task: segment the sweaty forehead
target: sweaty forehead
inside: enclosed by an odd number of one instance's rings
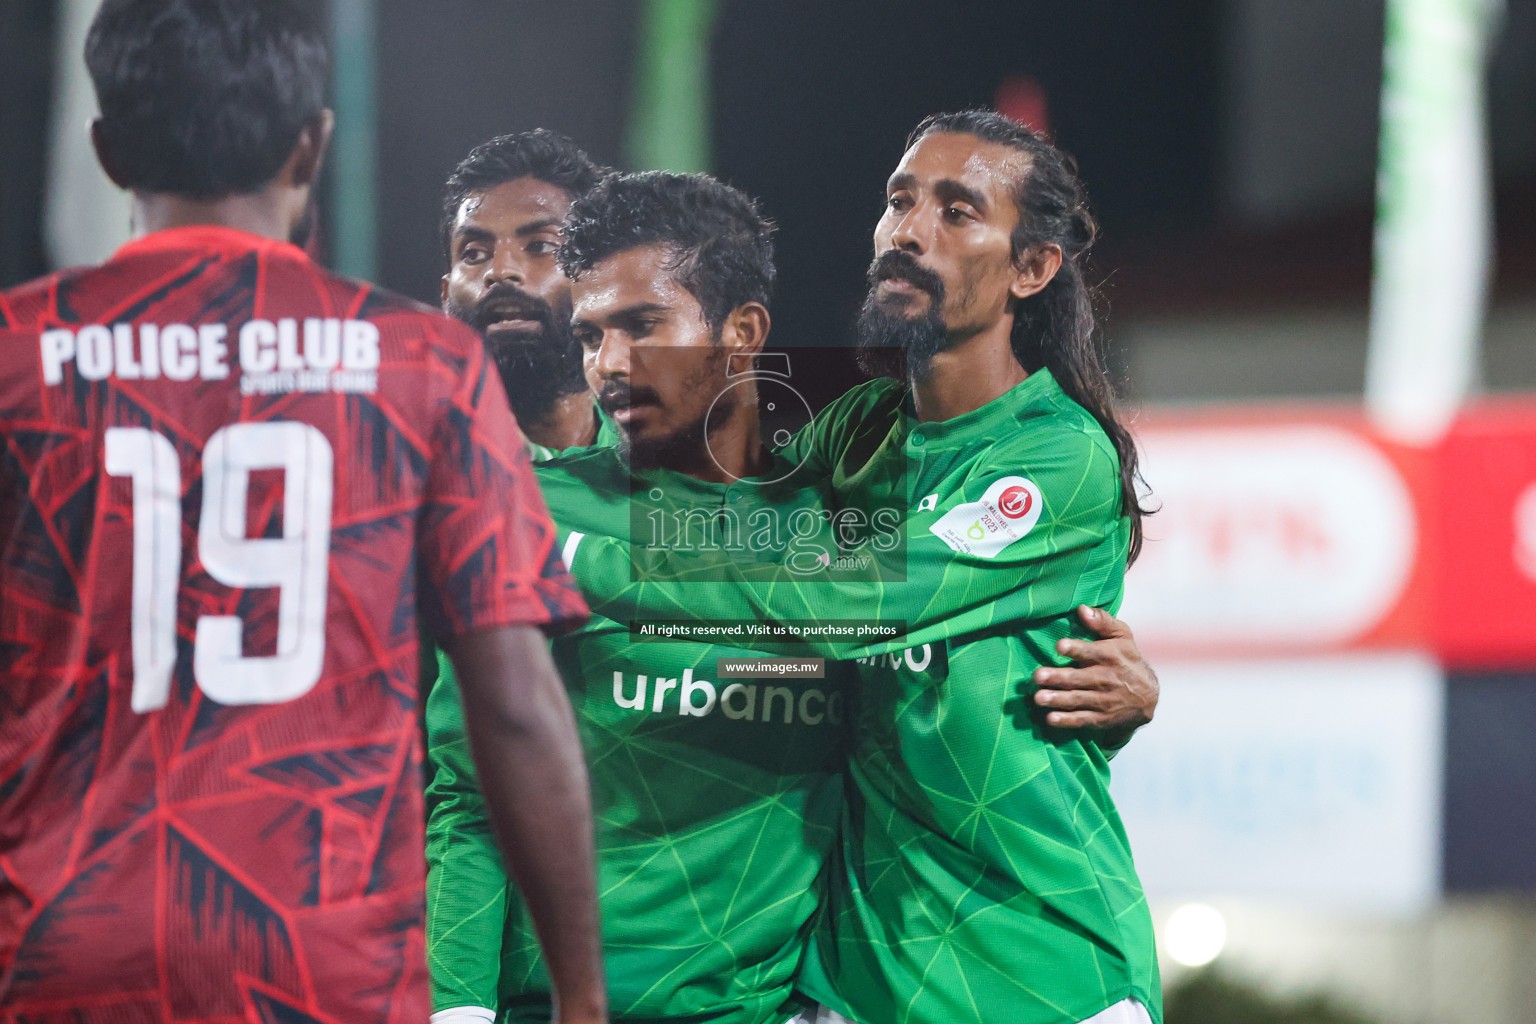
[[[461,203],[455,221],[455,229],[471,226],[496,233],[510,233],[535,222],[563,220],[572,200],[563,188],[534,178],[525,176],[468,195]]]
[[[955,181],[993,197],[1008,196],[1014,184],[1028,170],[1028,155],[999,143],[990,142],[968,134],[940,132],[926,135],[906,151],[892,176],[893,180],[899,176],[911,175],[920,186],[947,179]]]
[[[670,266],[674,253],[668,246],[649,245],[624,250],[600,260],[572,283],[573,303],[577,317],[594,320],[634,306],[646,305],[680,309],[697,308],[698,302],[678,281]]]

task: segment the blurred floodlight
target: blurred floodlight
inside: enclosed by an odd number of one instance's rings
[[[1006,78],[997,86],[994,96],[994,106],[997,111],[1038,133],[1050,136],[1049,100],[1046,91],[1036,79],[1028,76],[1011,76]]]
[[[1491,212],[1484,85],[1490,43],[1503,0],[1387,0],[1375,257],[1365,399],[1374,422],[1389,438],[1426,447],[1440,440],[1474,383],[1491,259]]]
[[[1200,967],[1213,961],[1225,946],[1227,934],[1226,923],[1221,913],[1213,907],[1203,904],[1185,904],[1171,914],[1164,927],[1164,945],[1173,961],[1187,967]]]

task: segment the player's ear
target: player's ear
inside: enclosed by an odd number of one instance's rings
[[[100,118],[91,120],[89,127],[90,138],[96,157],[104,172],[114,185],[125,190],[128,188],[116,167],[116,162],[109,145],[105,142],[102,131],[102,122]]]
[[[763,304],[754,301],[738,306],[728,314],[722,327],[721,342],[735,351],[755,354],[764,348],[771,326],[771,317]]]
[[[334,126],[334,113],[328,108],[323,110],[301,128],[298,140],[287,162],[288,180],[293,187],[310,186],[318,177]]]
[[[1063,254],[1060,247],[1052,242],[1032,247],[1024,252],[1014,266],[1014,278],[1010,285],[1010,294],[1016,299],[1022,299],[1040,292],[1054,279],[1062,264]]]
[[[449,274],[444,274],[441,279],[440,300],[440,305],[445,306],[448,298],[449,280]]]

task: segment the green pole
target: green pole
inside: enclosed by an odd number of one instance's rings
[[[332,0],[332,32],[334,52],[334,97],[336,124],[331,145],[333,255],[336,270],[346,275],[375,281],[377,270],[377,118],[375,84],[375,0]]]
[[[661,169],[682,172],[709,172],[711,165],[710,124],[710,41],[718,7],[717,0],[645,0],[640,17],[636,84],[626,147],[627,160],[634,169]]]

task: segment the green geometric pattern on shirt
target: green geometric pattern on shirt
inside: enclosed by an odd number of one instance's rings
[[[1123,828],[1107,791],[1109,768],[1098,745],[1048,733],[1029,712],[1027,679],[1065,628],[953,645],[935,644],[914,658],[924,669],[861,664],[850,794],[840,872],[829,887],[827,912],[800,984],[806,992],[857,1020],[920,1022],[997,1020],[997,1007],[1008,1007],[1007,1019],[1037,1024],[1082,1020],[1131,995],[1161,1017],[1152,929]]]
[[[892,381],[870,381],[832,404],[784,453],[787,463],[804,459],[803,475],[831,480],[833,516],[853,514],[866,523],[892,513],[899,523],[899,542],[882,548],[871,540],[848,549],[832,524],[823,520],[816,535],[797,539],[796,547],[826,552],[833,563],[816,572],[780,560],[751,563],[715,550],[630,545],[626,538],[585,537],[576,555],[577,569],[609,584],[594,596],[596,610],[617,621],[701,618],[740,621],[895,621],[907,624],[906,637],[884,643],[812,636],[803,643],[812,652],[845,659],[993,630],[1008,629],[1051,617],[1077,591],[1076,565],[1085,564],[1090,552],[1129,528],[1119,517],[1117,457],[1096,423],[1063,393],[1043,370],[984,407],[942,423],[911,424],[904,389]],[[1015,478],[1040,488],[1038,520],[1026,533],[999,549],[961,551],[934,531],[961,515],[975,530],[997,518],[995,488]],[[783,645],[746,639],[746,646],[783,651]]]
[[[460,697],[450,664],[427,636],[422,637],[422,687],[427,696],[424,713],[428,754],[426,799],[428,811],[428,959],[432,982],[434,1011],[463,1006],[497,1007],[501,975],[500,953],[507,907],[507,879],[479,791],[463,725]],[[618,442],[617,428],[606,414],[594,404],[595,436],[591,447],[610,446]],[[583,450],[577,447],[556,451],[524,437],[532,462],[540,463]]]
[[[751,653],[700,643],[633,641],[626,626],[596,616],[582,631],[555,640],[553,650],[576,711],[592,780],[606,964],[612,1019],[631,1022],[708,1021],[724,1024],[778,1024],[793,1014],[792,985],[819,903],[818,877],[835,842],[845,759],[841,680],[849,671],[830,664],[827,679],[720,681],[717,660]],[[483,804],[473,828],[451,837],[437,824],[479,800],[465,746],[455,742],[457,688],[446,665],[428,703],[433,820],[429,830],[429,945],[437,1009],[458,1005],[495,1006],[513,1020],[549,1019],[549,984],[532,926],[515,892],[505,899],[494,931],[484,926],[506,881],[458,854],[451,841],[484,831]],[[562,529],[626,534],[638,501],[655,492],[690,506],[748,505],[762,498],[819,505],[821,497],[739,484],[728,487],[663,472],[635,481],[612,450],[590,449],[542,464],[538,472],[546,500]],[[585,593],[601,592],[606,581],[577,575]],[[494,962],[493,1002],[485,1002],[487,962]]]
[[[815,883],[832,848],[841,801],[842,728],[827,718],[824,680],[752,681],[754,721],[727,719],[717,706],[703,719],[681,714],[678,704],[690,674],[713,682],[717,694],[724,688],[715,671],[717,659],[747,652],[694,643],[630,643],[628,632],[609,623],[599,630],[555,642],[557,661],[568,677],[589,761],[597,832],[599,893],[604,917],[604,949],[613,1019],[622,1021],[705,1020],[733,1024],[779,1024],[794,1013],[785,1007],[819,901]],[[505,1005],[515,1020],[548,1020],[548,985],[530,923],[514,902],[503,957]],[[789,693],[772,695],[772,721],[762,722],[762,705],[769,686]],[[657,680],[679,680],[679,686],[656,697]],[[814,725],[793,713],[804,701]],[[618,699],[639,703],[643,708],[620,707]],[[695,690],[695,707],[707,703]]]
[[[424,712],[427,758],[426,808],[427,906],[427,957],[435,1011],[470,1005],[496,1010],[501,979],[500,951],[505,929],[508,888],[507,874],[493,835],[470,754],[458,685],[447,657],[439,654],[433,669]]]
[[[1121,515],[1117,456],[1097,423],[1042,370],[983,408],[942,423],[913,423],[902,388],[890,381],[871,382],[832,404],[786,454],[833,478],[836,506],[872,510],[902,494],[907,514],[906,581],[813,582],[775,567],[743,566],[711,582],[685,583],[690,561],[670,552],[624,552],[584,540],[576,561],[605,562],[615,590],[599,595],[599,607],[613,618],[903,618],[913,627],[903,645],[812,644],[820,653],[860,657],[850,786],[839,869],[832,874],[826,913],[800,983],[809,995],[866,1024],[950,1024],[1004,1019],[1030,1024],[1081,1020],[1128,996],[1136,996],[1160,1020],[1160,996],[1151,925],[1123,829],[1108,793],[1108,760],[1092,738],[1045,729],[1032,707],[1034,668],[1060,662],[1054,642],[1081,630],[1073,611],[1081,603],[1118,608],[1130,527]],[[993,552],[957,551],[932,531],[945,520],[986,506],[991,487],[1012,476],[1029,481],[1042,503],[1038,521],[1022,537]],[[616,566],[633,560],[632,580],[616,581]]]

